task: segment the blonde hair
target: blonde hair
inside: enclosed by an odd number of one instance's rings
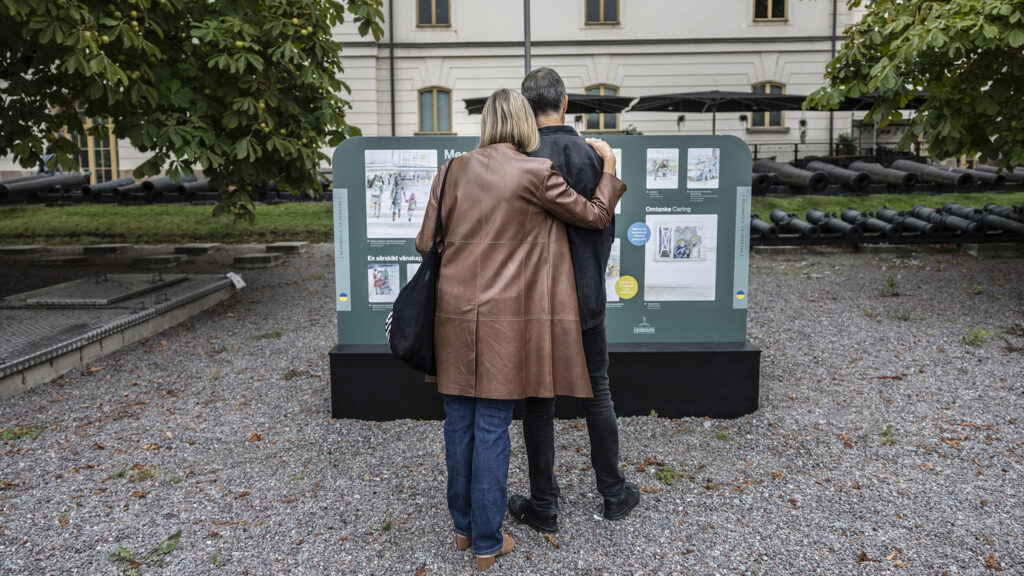
[[[487,99],[482,112],[479,148],[498,143],[509,143],[521,152],[526,153],[536,150],[540,143],[538,129],[532,108],[526,99],[519,93],[510,89],[498,89]]]

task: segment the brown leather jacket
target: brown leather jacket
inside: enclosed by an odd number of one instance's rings
[[[438,391],[447,394],[499,399],[563,396],[592,397],[582,344],[575,283],[564,221],[583,228],[602,229],[608,226],[618,200],[625,191],[625,184],[610,174],[603,175],[591,202],[572,190],[547,159],[526,157],[507,144],[497,144],[474,150],[446,164],[436,176],[415,247],[423,255],[429,250],[434,233],[440,183],[449,166],[453,170],[447,181],[442,212],[442,261],[438,282],[435,333]]]

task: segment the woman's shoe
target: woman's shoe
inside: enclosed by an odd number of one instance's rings
[[[478,571],[484,571],[490,568],[496,561],[496,557],[507,554],[513,550],[515,546],[515,540],[507,534],[503,533],[503,544],[500,550],[493,554],[484,556],[478,555],[476,557],[476,566]]]
[[[456,533],[456,546],[459,551],[464,551],[469,549],[471,545],[471,538],[460,534]]]

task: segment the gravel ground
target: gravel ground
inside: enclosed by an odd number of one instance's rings
[[[639,508],[623,522],[602,521],[583,421],[559,421],[556,426],[559,474],[563,489],[561,530],[551,541],[510,520],[506,526],[519,545],[490,571],[496,574],[962,574],[1024,574],[1024,351],[1024,333],[1006,334],[1011,324],[1024,325],[1024,256],[993,261],[944,250],[924,250],[899,256],[830,251],[800,253],[794,260],[755,257],[751,265],[750,339],[763,349],[760,410],[736,420],[621,418],[622,465],[645,492]],[[441,423],[408,420],[382,423],[330,419],[328,353],[335,340],[331,246],[322,244],[274,269],[242,272],[250,287],[179,326],[123,349],[61,379],[0,402],[0,427],[40,427],[41,436],[0,442],[0,575],[117,574],[120,570],[107,556],[123,546],[138,557],[180,529],[178,548],[138,567],[140,574],[470,574],[473,557],[455,550],[445,499]],[[87,266],[57,269],[22,266],[16,258],[1,260],[0,295],[74,278],[99,268],[117,269],[123,256]],[[514,423],[510,491],[524,493],[529,482],[520,426]],[[192,272],[227,271],[235,247],[182,266]]]

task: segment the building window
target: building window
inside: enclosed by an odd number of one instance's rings
[[[751,128],[782,128],[784,121],[783,112],[777,111],[771,112],[753,112],[752,117]],[[758,94],[785,94],[785,87],[781,84],[768,82],[753,85],[752,92]]]
[[[419,134],[451,134],[451,118],[452,114],[451,101],[451,93],[449,89],[435,87],[419,90]]]
[[[86,117],[83,121],[87,134],[73,134],[72,139],[79,147],[81,151],[76,158],[81,171],[89,171],[90,185],[115,179],[118,177],[118,166],[117,143],[113,131],[113,127],[106,118],[90,118]],[[108,129],[103,137],[88,135],[89,130],[96,126],[104,126]]]
[[[586,0],[586,10],[585,24],[615,24],[619,23],[619,0]]]
[[[590,132],[607,131],[617,131],[619,128],[619,115],[610,113],[593,113],[587,115],[586,131]],[[614,86],[604,85],[600,85],[587,88],[586,93],[595,95],[618,96],[618,88]]]
[[[786,4],[788,0],[754,0],[754,20],[785,20],[787,16]]]
[[[421,27],[445,27],[450,26],[450,0],[417,0],[417,25]]]

